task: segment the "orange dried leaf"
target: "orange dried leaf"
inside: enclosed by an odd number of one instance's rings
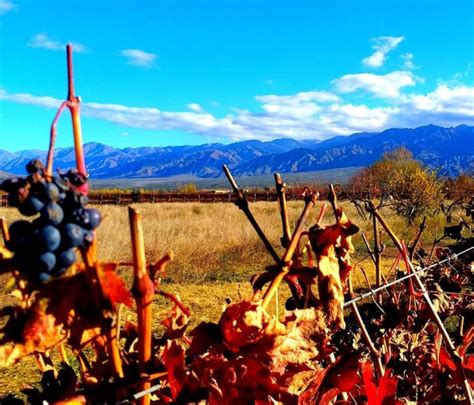
[[[124,282],[116,273],[117,264],[113,263],[99,263],[97,266],[97,273],[104,297],[106,299],[114,306],[119,303],[121,303],[129,307],[133,305],[132,297]]]

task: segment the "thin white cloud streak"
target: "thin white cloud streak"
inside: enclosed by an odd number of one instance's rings
[[[156,54],[146,52],[142,50],[138,49],[125,49],[121,51],[121,54],[127,58],[127,63],[132,66],[139,67],[143,67],[148,68],[153,66],[155,62],[158,57]]]
[[[368,92],[379,98],[396,98],[400,96],[401,89],[408,86],[414,86],[419,79],[414,76],[412,72],[408,71],[394,71],[383,75],[379,75],[370,73],[348,74],[331,82],[333,84],[337,92],[344,93],[352,93],[361,90]]]
[[[426,94],[400,94],[398,98],[386,99],[392,104],[385,107],[370,107],[364,104],[347,103],[337,95],[327,92],[306,92],[293,95],[268,95],[258,96],[263,112],[257,113],[244,110],[240,110],[221,118],[206,112],[191,111],[179,112],[162,111],[154,107],[143,108],[116,104],[90,103],[83,103],[81,109],[84,116],[103,120],[129,127],[160,131],[173,130],[183,131],[218,138],[226,137],[233,140],[254,139],[268,140],[281,137],[324,139],[337,135],[346,135],[362,131],[378,131],[392,127],[412,127],[429,124],[452,126],[463,124],[474,124],[474,88],[463,85],[450,87],[441,83],[435,90]],[[41,97],[28,94],[14,94],[0,89],[0,100],[52,108],[57,108],[62,100],[46,96]]]
[[[389,36],[381,36],[370,39],[375,44],[371,47],[375,52],[362,60],[362,64],[369,67],[377,68],[381,67],[385,63],[387,54],[392,50],[396,48],[405,38],[404,36],[397,37]]]
[[[12,2],[8,0],[0,0],[0,15],[6,14],[7,12],[11,11],[15,8],[15,4]]]
[[[408,70],[418,69],[417,68],[413,62],[414,56],[414,55],[410,53],[404,53],[406,54],[402,54],[401,57],[404,62],[403,67]]]
[[[55,51],[64,51],[65,47],[66,47],[66,43],[59,42],[50,38],[45,32],[34,35],[28,43],[27,46],[33,48],[37,48],[50,50]],[[75,52],[79,52],[79,53],[87,51],[86,47],[82,44],[77,42],[71,42],[72,45]]]
[[[192,111],[197,112],[199,113],[204,111],[202,107],[197,103],[191,103],[187,105],[187,108],[191,110]]]

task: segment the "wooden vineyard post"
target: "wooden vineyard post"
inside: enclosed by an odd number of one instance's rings
[[[469,404],[473,404],[473,396],[469,381],[464,371],[461,358],[457,352],[455,347],[447,331],[432,302],[426,289],[419,276],[416,272],[411,262],[407,256],[406,248],[405,250],[400,241],[377,210],[372,202],[370,202],[370,208],[372,213],[377,219],[394,243],[400,254],[404,255],[411,272],[413,273],[413,277],[422,293],[422,296],[425,301],[433,319],[437,325],[445,342],[448,351],[456,365],[457,368],[463,377],[463,388]]]
[[[10,238],[9,231],[6,219],[5,217],[0,217],[0,223],[2,235],[5,245],[7,241],[9,241]]]
[[[315,205],[316,199],[316,195],[312,194],[305,197],[305,207],[299,219],[286,251],[281,261],[281,267],[280,271],[272,281],[266,291],[263,297],[262,305],[263,309],[267,307],[277,290],[279,285],[287,273],[288,273],[293,255],[296,249],[303,230],[303,226],[311,210]]]
[[[287,202],[285,193],[286,191],[286,185],[283,181],[279,173],[275,173],[274,175],[277,194],[278,204],[281,217],[282,223],[283,234],[281,240],[282,246],[286,248],[291,238],[291,232],[289,223]]]
[[[238,187],[232,175],[226,165],[224,165],[223,170],[228,180],[232,187],[237,199],[235,204],[242,210],[247,217],[249,221],[252,225],[268,251],[275,261],[276,263],[280,263],[280,258],[268,240],[260,227],[256,221],[254,217],[249,208],[247,199],[242,192]]]
[[[376,217],[372,214],[373,225],[374,239],[373,256],[375,265],[376,275],[376,288],[380,287],[382,282],[381,277],[381,265],[380,261],[381,257],[380,258],[381,252],[379,238],[379,234],[378,223]],[[381,292],[377,292],[375,298],[378,304],[382,304],[382,297]]]
[[[138,322],[138,331],[139,335],[138,340],[139,365],[142,376],[148,374],[148,368],[151,357],[152,335],[152,326],[151,322],[152,316],[152,302],[154,295],[154,285],[150,278],[147,270],[145,254],[144,239],[141,219],[141,215],[135,208],[128,207],[132,243],[134,274],[133,290],[135,299],[137,304]],[[145,395],[139,399],[139,404],[146,405],[150,403],[150,395]],[[151,385],[147,378],[145,379],[139,389],[144,390],[149,389]]]

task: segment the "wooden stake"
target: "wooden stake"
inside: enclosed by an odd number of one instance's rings
[[[283,235],[281,239],[282,245],[285,249],[287,247],[290,241],[291,237],[291,232],[289,223],[287,202],[285,193],[286,189],[286,185],[283,181],[279,173],[274,174],[277,196],[279,209],[282,222]]]
[[[249,208],[247,199],[242,192],[238,187],[229,169],[224,164],[223,170],[228,180],[232,187],[237,199],[236,204],[244,213],[252,225],[265,246],[268,251],[274,260],[277,264],[280,262],[280,258],[256,221],[254,217]]]
[[[316,195],[312,194],[305,198],[305,207],[300,217],[287,249],[281,261],[281,270],[272,281],[264,294],[261,307],[266,308],[276,292],[280,283],[288,272],[290,267],[292,258],[302,233],[304,223],[308,216],[311,210],[315,205],[316,199]]]
[[[133,287],[134,295],[137,304],[138,322],[138,331],[139,335],[138,340],[139,365],[141,374],[147,374],[149,363],[151,358],[152,316],[152,302],[154,295],[154,285],[148,274],[145,255],[144,239],[140,213],[132,207],[128,207],[129,215],[134,267],[134,283]],[[146,395],[139,399],[139,404],[146,405],[150,403],[150,395]],[[145,390],[151,387],[150,381],[146,380],[141,385],[140,389]]]
[[[408,247],[409,251],[409,257],[411,261],[412,261],[418,245],[420,238],[426,227],[426,216],[424,216],[422,222],[419,227],[417,234],[411,246]]]
[[[373,254],[375,266],[376,274],[376,288],[380,287],[382,283],[381,276],[381,252],[379,238],[379,232],[377,220],[374,214],[372,217],[373,221],[374,244],[373,249]],[[382,292],[377,292],[375,298],[378,304],[382,303]]]
[[[5,217],[0,217],[0,222],[1,230],[3,238],[5,244],[10,240],[10,236],[7,222]]]

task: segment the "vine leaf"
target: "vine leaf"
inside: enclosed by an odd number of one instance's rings
[[[115,307],[115,305],[121,303],[131,308],[133,304],[132,297],[123,280],[116,274],[117,264],[115,263],[97,263],[97,271],[99,282],[101,286],[104,297]]]
[[[318,285],[321,302],[326,313],[330,324],[335,324],[341,328],[345,328],[343,309],[344,297],[342,284],[348,276],[353,267],[350,264],[350,255],[354,250],[351,239],[352,235],[358,232],[359,228],[350,221],[341,209],[337,209],[336,212],[337,221],[334,225],[323,227],[316,225],[310,228],[308,235],[312,248],[315,253],[318,260]]]

